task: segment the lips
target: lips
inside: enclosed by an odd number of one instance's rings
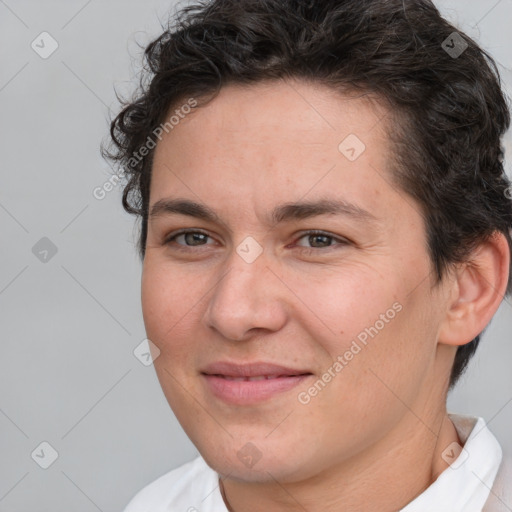
[[[273,379],[281,377],[285,377],[289,375],[263,375],[248,377],[237,377],[222,375],[218,375],[219,377],[224,378],[227,380],[236,381],[250,381],[250,382],[262,380],[266,380]]]
[[[306,369],[296,369],[292,368],[265,362],[245,363],[219,362],[208,365],[200,372],[209,375],[213,375],[227,378],[242,379],[264,379],[282,377],[303,375],[312,373]]]
[[[306,370],[287,367],[270,363],[252,363],[248,364],[225,362],[218,362],[205,367],[201,372],[208,390],[216,397],[229,404],[242,405],[251,405],[268,400],[278,395],[291,390],[313,374]]]

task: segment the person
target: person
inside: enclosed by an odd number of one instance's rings
[[[145,51],[146,73],[135,99],[125,102],[110,128],[111,142],[103,154],[127,173],[122,206],[142,220],[138,246],[142,262],[142,312],[155,370],[170,407],[200,456],[147,485],[133,497],[124,512],[200,511],[204,512],[343,511],[461,512],[512,510],[510,461],[482,418],[448,413],[445,400],[478,346],[481,336],[506,295],[511,293],[512,204],[509,181],[504,171],[501,141],[511,119],[495,62],[477,43],[445,20],[430,0],[216,0],[184,6]]]

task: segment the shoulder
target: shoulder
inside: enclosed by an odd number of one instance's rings
[[[512,456],[509,454],[504,454],[497,474],[487,502],[483,510],[485,512],[510,512],[512,509]]]
[[[172,510],[193,511],[200,506],[205,507],[202,501],[216,489],[218,490],[218,475],[206,463],[201,456],[163,475],[146,486],[135,495],[124,510],[124,512],[166,512],[170,510],[169,505],[173,506]]]

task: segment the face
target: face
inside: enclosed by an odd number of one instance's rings
[[[424,228],[418,205],[391,181],[391,145],[386,136],[386,110],[363,98],[343,96],[327,88],[299,82],[281,82],[248,87],[226,86],[213,101],[185,116],[156,146],[150,194],[150,216],[142,282],[142,307],[147,336],[161,350],[154,363],[162,389],[180,424],[208,463],[221,474],[247,481],[264,481],[270,474],[284,482],[311,477],[366,451],[400,430],[413,429],[406,404],[419,415],[430,408],[438,379],[437,338],[445,298],[441,290],[433,289]]]

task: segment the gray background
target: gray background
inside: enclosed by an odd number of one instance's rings
[[[134,246],[137,224],[122,210],[120,185],[99,201],[91,192],[108,180],[112,173],[99,154],[99,144],[108,131],[109,108],[119,110],[113,87],[123,93],[132,91],[142,52],[139,47],[158,34],[173,1],[0,0],[0,42],[3,60],[0,69],[1,146],[0,227],[0,310],[2,331],[0,369],[0,512],[119,511],[143,485],[195,456],[197,452],[177,423],[160,389],[152,366],[144,366],[132,353],[145,337],[140,304],[140,281],[141,267]],[[449,400],[449,411],[483,416],[506,450],[512,453],[512,307],[509,300],[501,305],[469,370]],[[484,1],[437,1],[444,14],[479,41],[497,59],[509,96],[512,85],[512,0]],[[44,60],[30,46],[42,31],[48,31],[60,46],[51,56]],[[58,252],[42,263],[32,251],[43,236],[51,240]],[[59,453],[56,461],[46,471],[35,463],[49,457],[50,450],[37,448],[45,440]],[[512,166],[512,146],[509,132],[507,140],[507,170]]]

